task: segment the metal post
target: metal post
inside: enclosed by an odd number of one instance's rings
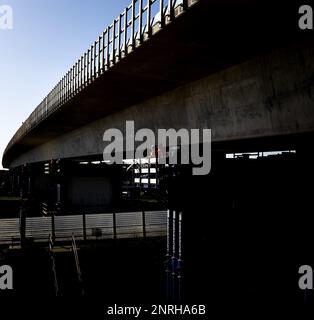
[[[82,218],[83,216],[83,238],[85,242],[87,240],[86,225],[86,215],[84,212]]]
[[[113,213],[113,232],[114,240],[118,239],[117,238],[117,233],[116,218],[116,213]]]
[[[90,58],[90,82],[92,82],[93,78],[93,59],[94,49],[94,45],[91,46],[91,50],[90,53],[91,51]]]
[[[61,102],[63,105],[64,101],[64,78],[62,78],[61,83]],[[50,108],[50,97],[48,93],[48,102]]]
[[[160,0],[160,19],[161,27],[164,27],[165,22],[164,11],[164,0]]]
[[[52,236],[52,240],[54,244],[56,239],[55,234],[55,219],[54,212],[51,216],[51,222]]]
[[[106,35],[107,31],[106,29],[103,33],[102,49],[102,70],[104,73],[105,69],[105,57],[106,41]]]
[[[168,9],[170,21],[173,21],[174,17],[174,9],[173,0],[168,0]]]
[[[146,218],[145,211],[142,212],[142,217],[143,231],[143,236],[145,239],[147,234],[146,231]]]
[[[76,243],[74,234],[72,232],[72,249],[74,256],[76,267],[77,274],[78,278],[78,282],[80,287],[81,294],[84,295],[85,293],[83,283],[82,274],[81,270],[78,256],[78,252]]]
[[[147,33],[149,38],[151,35],[152,30],[151,21],[151,0],[147,0]]]
[[[69,74],[69,78],[68,93],[70,99],[72,95],[72,72],[71,74],[72,70],[70,68]]]
[[[183,276],[183,272],[182,267],[183,269],[182,250],[182,212],[180,212],[179,215],[178,237],[178,255],[177,268],[178,288],[178,301],[181,302],[182,298],[182,286]]]
[[[87,76],[86,81],[87,86],[89,82],[89,72],[90,68],[89,67],[90,53],[90,49],[88,49],[87,53],[87,57],[86,70],[86,74]]]
[[[121,19],[122,15],[120,13],[118,20],[118,58],[120,61],[121,57]]]
[[[75,67],[76,65],[76,89],[78,90],[76,90],[78,93],[79,89],[79,62],[80,61],[76,62]]]
[[[110,68],[110,27],[111,26],[107,27],[107,58],[106,65],[107,63],[107,68]]]
[[[166,282],[166,295],[167,303],[170,299],[171,289],[171,280],[170,282],[171,276],[171,259],[172,239],[172,214],[173,214],[172,210],[168,210],[167,213],[167,249],[165,262]]]
[[[83,65],[84,71],[84,79],[83,84],[84,88],[87,81],[87,66],[86,68],[87,64],[87,60],[88,62],[87,58],[87,54],[85,51],[84,56],[84,67]]]
[[[98,74],[97,72],[98,76],[100,76],[101,72],[101,41],[102,37],[100,36],[99,35],[98,44]]]
[[[56,268],[55,259],[53,251],[53,246],[54,242],[52,237],[50,234],[49,241],[49,252],[52,264],[52,269],[54,277],[54,282],[55,296],[59,296],[59,288],[57,275]]]
[[[85,61],[85,57],[84,59],[85,54],[83,54],[81,58],[81,85],[83,90],[84,84],[84,71]]]
[[[67,73],[66,76],[66,100],[68,100],[69,96],[69,73]]]
[[[78,69],[77,62],[75,64],[75,93],[77,93],[78,89],[78,71],[77,73]]]
[[[79,70],[80,66],[79,63],[79,59],[76,64],[76,68],[77,80],[76,79],[77,83],[77,92],[79,92],[80,88],[80,83]]]
[[[124,54],[127,54],[127,27],[128,23],[127,19],[128,20],[127,16],[128,12],[128,8],[125,9],[124,18],[125,16],[124,21],[124,35],[123,46]]]
[[[132,15],[131,24],[131,28],[132,32],[131,30],[132,47],[133,51],[135,48],[135,39],[136,41],[135,36],[135,0],[132,0]]]
[[[143,34],[142,30],[143,20],[143,4],[142,0],[139,0],[139,42],[142,43],[143,41]]]
[[[73,92],[72,89],[72,85],[73,81],[72,83],[73,72],[72,67],[69,72],[69,97],[72,97]]]
[[[113,32],[112,47],[112,62],[114,65],[115,61],[115,53],[116,37],[116,20],[114,20],[113,23]]]
[[[176,269],[177,265],[176,250],[177,239],[176,238],[176,221],[177,215],[175,210],[173,213],[173,222],[172,227],[173,231],[172,248],[171,269],[172,273],[172,300],[175,301],[176,299]]]
[[[73,94],[72,87],[73,81],[72,83],[73,76],[73,72],[72,67],[69,72],[69,94],[71,98]]]
[[[95,41],[94,46],[94,53],[93,66],[94,74],[93,79],[97,78],[96,77],[96,72],[97,74],[96,70],[97,72],[96,68],[97,62],[96,64],[97,54],[97,41]]]
[[[21,246],[22,248],[25,244],[26,236],[26,216],[23,203],[22,203],[20,207],[20,240]]]

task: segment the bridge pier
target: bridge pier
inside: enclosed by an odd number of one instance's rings
[[[211,304],[222,304],[226,301],[235,305],[249,304],[261,306],[265,304],[270,305],[302,300],[302,293],[297,289],[295,280],[298,268],[308,260],[308,254],[311,250],[313,239],[311,228],[307,223],[314,208],[309,188],[304,181],[313,181],[314,170],[311,164],[314,153],[303,145],[298,145],[295,153],[287,153],[254,159],[246,157],[235,159],[226,159],[226,152],[212,152],[212,172],[207,176],[192,176],[188,168],[181,172],[172,183],[170,198],[171,205],[183,213],[184,221],[182,234],[183,242],[184,272],[184,299],[189,302],[195,301],[208,303],[208,297],[213,297]]]

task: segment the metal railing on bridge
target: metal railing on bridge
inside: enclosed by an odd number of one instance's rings
[[[76,240],[95,240],[110,239],[133,238],[165,236],[167,231],[167,211],[146,211],[144,212],[129,212],[77,215],[45,217],[30,217],[26,218],[26,226],[25,235],[26,239],[36,242],[48,242],[51,236],[54,242],[63,241],[71,241],[74,234]],[[20,232],[20,222],[18,218],[15,219],[0,219],[0,244],[13,244],[20,243],[21,239]]]
[[[99,77],[117,62],[170,22],[183,12],[190,6],[199,0],[133,0],[131,4],[109,25],[91,46],[78,60],[43,100],[18,130],[8,145],[7,150],[14,144],[23,137],[41,122],[67,102],[74,96]]]

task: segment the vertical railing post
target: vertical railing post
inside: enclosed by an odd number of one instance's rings
[[[78,64],[76,61],[75,66],[75,77],[76,89],[76,93],[77,93],[79,89],[78,74]]]
[[[56,239],[55,234],[55,217],[54,213],[52,213],[51,218],[51,224],[52,236],[52,240],[54,244]]]
[[[71,99],[70,98],[70,72],[68,72],[67,75],[67,100]]]
[[[62,100],[62,78],[59,83],[59,103],[61,106],[63,101]],[[50,105],[49,107],[49,103],[48,94],[46,98],[47,102],[47,109],[49,109]]]
[[[114,211],[113,216],[113,237],[115,241],[117,238],[117,231],[116,218],[116,214]]]
[[[71,96],[75,95],[74,94],[73,79],[74,81],[74,69],[72,65],[71,72]]]
[[[102,49],[102,72],[105,72],[105,58],[106,42],[106,35],[107,31],[106,29],[103,33]]]
[[[174,8],[173,1],[175,0],[168,0],[168,12],[170,21],[173,21],[174,17]]]
[[[120,61],[121,57],[121,19],[122,15],[120,13],[118,20],[118,58]]]
[[[149,38],[151,35],[152,30],[151,21],[151,0],[147,0],[147,34]]]
[[[71,97],[71,73],[69,70],[68,75],[68,90],[67,88],[68,92],[68,99],[72,98]]]
[[[125,56],[127,53],[127,40],[128,18],[127,19],[128,13],[128,8],[125,9],[124,18],[124,34],[123,45],[123,49]]]
[[[72,68],[72,94],[75,95],[75,65],[73,65]]]
[[[69,84],[70,96],[71,98],[73,94],[72,88],[73,80],[72,82],[73,76],[73,72],[72,67],[69,72],[70,76]]]
[[[63,100],[65,104],[66,100],[66,74],[64,77],[63,93],[63,97],[64,99]]]
[[[101,45],[101,41],[102,37],[100,36],[99,35],[98,42],[98,76],[100,76],[101,72],[101,50],[102,46]]]
[[[145,239],[147,234],[146,231],[146,218],[145,211],[142,211],[142,217],[143,231],[143,236]]]
[[[114,65],[115,61],[115,53],[116,37],[116,20],[114,20],[113,23],[113,32],[112,47],[112,62]]]
[[[73,92],[75,96],[76,93],[76,66],[74,63],[73,68]]]
[[[68,74],[68,95],[70,99],[71,97],[71,93],[72,95],[71,88],[71,80],[72,82],[71,76],[72,78],[71,72],[71,68]]]
[[[85,242],[87,240],[86,225],[86,215],[84,212],[82,217],[83,219],[83,238]]]
[[[62,93],[63,97],[63,103],[65,103],[65,95],[66,89],[65,91],[66,85],[66,76],[64,76],[63,79],[63,95]],[[50,101],[52,102],[51,98]]]
[[[83,86],[85,87],[87,80],[87,56],[88,58],[86,51],[84,54],[84,77]]]
[[[143,25],[143,4],[142,0],[139,0],[139,42],[142,43],[143,41],[143,29],[142,31]]]
[[[84,62],[85,64],[84,59],[84,55],[82,55],[81,58],[81,87],[83,90],[84,82]]]
[[[54,105],[54,89],[51,90],[52,102],[53,107]],[[38,108],[35,109],[36,115],[37,120],[38,118]]]
[[[94,53],[93,58],[94,56],[93,63],[93,68],[94,72],[93,79],[97,78],[96,77],[96,75],[97,69],[96,71],[97,60],[96,62],[97,56],[97,41],[95,41],[94,46]]]
[[[56,89],[57,87],[57,105],[60,106],[60,82],[58,82]],[[47,112],[47,101],[45,97],[44,109],[45,111],[45,115]]]
[[[72,95],[75,95],[76,94],[75,89],[75,66],[74,64],[72,68],[71,83],[71,87]]]
[[[160,21],[161,27],[164,27],[165,23],[164,8],[164,0],[160,0]]]
[[[107,59],[106,63],[108,70],[110,67],[110,25],[107,29]]]
[[[90,53],[90,49],[88,49],[87,53],[87,57],[86,70],[86,74],[87,76],[86,81],[86,85],[88,85],[89,81],[89,72],[90,68],[89,67]]]
[[[26,236],[26,214],[25,209],[23,203],[20,207],[19,215],[20,225],[20,240],[21,246],[22,248],[25,244]]]
[[[64,87],[65,103],[67,100],[67,92],[68,78],[68,74],[66,73],[64,77]],[[52,105],[54,105],[54,95],[52,90],[51,95],[52,99],[51,102],[52,100]]]
[[[136,41],[135,36],[135,0],[132,0],[132,11],[131,28],[132,31],[131,32],[132,48],[134,50],[135,48],[135,44],[136,46],[135,41]]]
[[[94,51],[94,47],[92,44],[91,48],[90,61],[90,82],[92,82],[93,78],[93,59]]]
[[[77,88],[77,92],[79,92],[79,59],[76,63],[76,76]]]
[[[72,67],[69,72],[69,93],[71,99],[72,97]]]

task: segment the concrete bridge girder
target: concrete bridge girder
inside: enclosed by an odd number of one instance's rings
[[[98,120],[39,146],[23,154],[14,160],[10,166],[14,167],[26,163],[45,161],[51,159],[78,157],[92,155],[102,155],[105,145],[103,141],[103,135],[106,129],[116,128],[125,133],[125,120],[135,120],[135,129],[149,128],[156,132],[160,128],[168,129],[193,128],[201,129],[208,128],[213,130],[213,142],[237,140],[313,132],[314,126],[314,117],[312,97],[314,84],[312,78],[314,67],[313,49],[299,49],[287,48],[274,51],[269,54],[261,55],[251,60],[163,94]]]

